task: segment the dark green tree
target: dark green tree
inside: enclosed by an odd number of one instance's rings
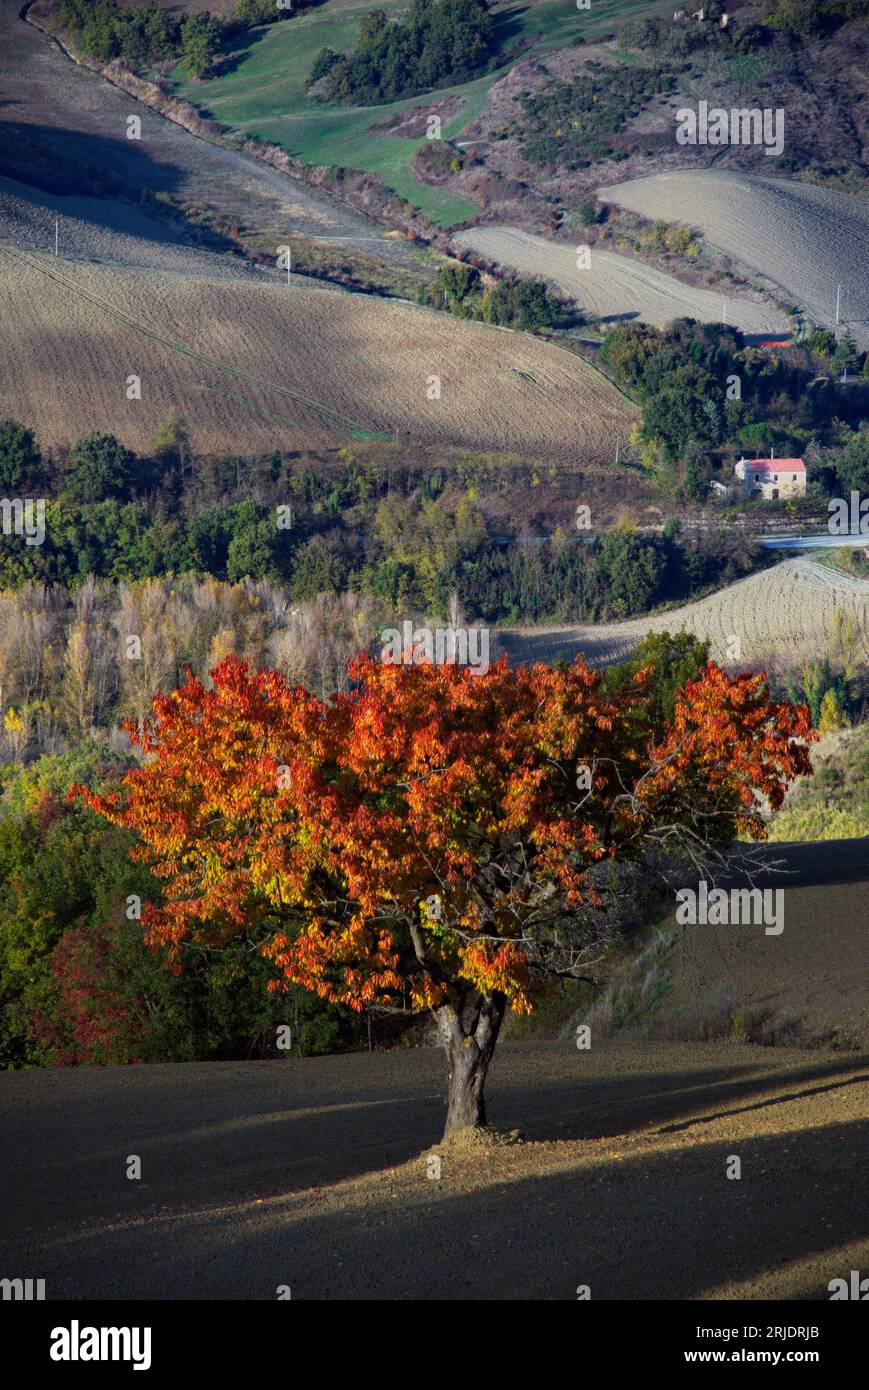
[[[605,678],[608,688],[614,688],[625,676],[650,666],[655,674],[649,689],[655,712],[655,718],[662,722],[672,720],[675,707],[675,693],[689,680],[696,680],[709,658],[708,644],[685,632],[672,633],[665,631],[648,635],[641,643],[628,661],[612,668]]]
[[[42,458],[33,431],[8,418],[0,421],[0,489],[15,490],[22,482],[39,480],[42,473]]]
[[[183,62],[194,77],[201,78],[207,73],[220,47],[222,36],[222,26],[216,17],[207,13],[193,13],[185,16],[181,22],[181,37]]]
[[[111,434],[92,433],[77,441],[71,449],[66,477],[66,489],[79,501],[96,502],[113,497],[123,498],[129,496],[135,476],[133,455]]]

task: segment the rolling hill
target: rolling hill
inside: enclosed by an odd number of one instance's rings
[[[253,267],[242,261],[128,234],[94,221],[93,199],[62,224],[63,256],[22,246],[27,226],[40,246],[51,233],[52,218],[7,186],[8,225],[0,194],[0,312],[7,332],[0,381],[4,413],[35,427],[44,445],[68,442],[94,429],[111,431],[131,447],[143,449],[171,410],[183,415],[198,450],[223,452],[337,446],[354,436],[398,435],[412,441],[521,452],[535,457],[579,459],[590,465],[610,459],[614,440],[626,437],[633,413],[602,375],[575,356],[530,336],[492,328],[398,301],[357,294]],[[127,399],[128,377],[141,381],[141,399]]]
[[[597,196],[649,218],[662,218],[699,228],[708,242],[777,285],[796,304],[802,305],[815,323],[832,327],[835,322],[837,285],[841,285],[841,321],[862,351],[869,347],[869,298],[865,270],[869,260],[869,203],[856,197],[806,184],[745,174],[710,170],[666,173],[600,188]]]
[[[860,661],[869,661],[869,582],[856,579],[814,561],[795,558],[741,580],[712,595],[667,612],[622,622],[567,628],[501,630],[497,639],[511,663],[556,660],[572,661],[577,652],[583,652],[592,666],[605,666],[624,659],[650,632],[685,631],[710,643],[710,656],[726,666],[751,666],[789,658],[816,657],[826,651],[833,633],[833,614],[838,610],[852,615],[857,625]]]

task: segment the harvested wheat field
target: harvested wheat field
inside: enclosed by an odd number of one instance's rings
[[[667,612],[617,623],[569,627],[505,630],[498,633],[498,642],[512,664],[561,659],[570,661],[581,651],[592,666],[605,666],[624,659],[650,632],[684,631],[709,642],[711,658],[729,667],[817,656],[827,650],[834,634],[834,614],[839,611],[851,616],[856,624],[854,659],[869,662],[869,581],[858,580],[813,561],[795,558],[748,577],[708,597]]]
[[[617,253],[592,249],[589,268],[578,269],[575,247],[505,226],[480,226],[454,236],[455,243],[526,275],[541,276],[574,301],[581,309],[602,319],[632,319],[661,327],[676,318],[689,317],[702,322],[726,322],[751,335],[781,335],[789,333],[788,319],[761,303],[739,298],[729,298],[682,283],[676,278]]]
[[[174,270],[237,279],[245,270],[250,278],[256,274],[255,267],[238,256],[224,256],[184,245],[167,227],[143,211],[121,201],[83,196],[52,195],[13,179],[0,177],[0,241],[25,254],[35,250],[54,253],[56,236],[60,256],[65,260],[85,261],[143,269]]]
[[[597,196],[649,218],[687,224],[700,230],[709,243],[773,282],[796,304],[802,305],[815,323],[832,327],[835,322],[837,284],[841,284],[841,319],[862,351],[869,347],[869,290],[865,274],[869,258],[869,204],[856,197],[806,184],[734,173],[680,171],[598,188]]]
[[[172,409],[183,415],[197,450],[332,447],[355,435],[405,434],[411,440],[471,448],[500,449],[595,466],[611,456],[614,439],[627,437],[633,412],[603,377],[577,357],[527,335],[461,322],[432,310],[251,270],[240,263],[228,272],[228,259],[166,247],[166,270],[83,262],[0,243],[0,315],[7,330],[0,382],[3,412],[35,427],[43,444],[56,445],[96,429],[111,431],[131,447],[143,449]],[[126,399],[130,376],[141,378],[141,399]],[[156,243],[146,243],[148,266],[154,265]],[[132,239],[124,238],[123,256],[130,257]]]

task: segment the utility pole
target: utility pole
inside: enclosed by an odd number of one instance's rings
[[[837,283],[836,313],[836,325],[839,326],[840,322],[841,291],[841,285]]]
[[[55,256],[57,257],[59,253],[59,219],[55,218]]]

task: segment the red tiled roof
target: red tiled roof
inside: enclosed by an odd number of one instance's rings
[[[747,469],[764,472],[788,472],[805,473],[805,464],[801,458],[789,459],[784,458],[780,459],[746,459],[740,460]]]

